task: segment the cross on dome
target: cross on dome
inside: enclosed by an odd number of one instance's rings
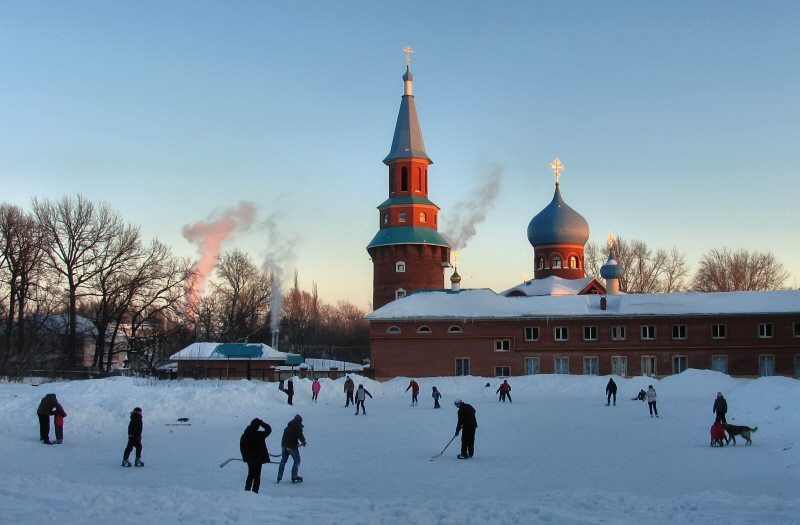
[[[407,65],[411,66],[410,65],[410,54],[412,54],[414,53],[413,49],[412,51],[408,45],[406,48],[401,51],[406,52],[407,56]]]
[[[550,166],[550,167],[554,169],[554,173],[556,174],[556,183],[558,186],[559,182],[559,177],[561,176],[560,171],[564,169],[563,165],[562,165],[560,160],[557,157]]]

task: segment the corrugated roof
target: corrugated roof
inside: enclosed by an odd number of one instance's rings
[[[427,197],[419,195],[399,195],[397,196],[392,196],[378,206],[379,209],[387,206],[394,205],[420,204],[433,206],[438,209],[440,208],[427,198]]]
[[[285,360],[290,356],[295,356],[299,354],[289,354],[278,351],[267,345],[263,344],[237,343],[224,343],[204,342],[202,343],[194,343],[174,354],[170,358],[171,360],[194,359],[223,359],[240,358],[274,360]]]
[[[380,229],[366,249],[377,246],[381,246],[397,244],[427,244],[450,247],[449,244],[435,228],[430,227],[412,226],[393,226]]]

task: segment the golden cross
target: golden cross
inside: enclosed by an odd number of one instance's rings
[[[409,46],[406,47],[406,48],[401,51],[406,52],[407,56],[407,65],[410,65],[410,54],[412,54],[415,52],[411,50]]]
[[[556,174],[556,184],[558,184],[559,183],[560,171],[564,169],[563,165],[562,165],[560,160],[557,157],[550,166],[550,167],[554,169],[554,173]]]
[[[457,268],[458,262],[458,260],[457,260],[460,255],[457,251],[453,251],[452,253],[454,260],[454,267]]]
[[[615,238],[612,232],[607,237],[610,247],[613,248],[615,242]]]

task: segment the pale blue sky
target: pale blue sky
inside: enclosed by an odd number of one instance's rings
[[[281,251],[285,270],[299,269],[302,286],[309,288],[313,279],[326,302],[347,299],[366,309],[371,297],[372,268],[365,248],[379,227],[377,207],[387,196],[385,158],[389,150],[403,87],[404,47],[411,46],[415,99],[431,166],[430,199],[441,207],[440,222],[445,223],[496,165],[503,170],[502,190],[459,259],[462,286],[507,289],[532,273],[532,249],[526,239],[527,222],[551,200],[554,178],[548,164],[558,156],[566,167],[561,178],[563,199],[589,221],[593,241],[601,243],[610,232],[660,248],[680,247],[694,266],[706,250],[725,247],[774,252],[800,282],[798,170],[800,165],[800,5],[796,2],[193,2],[0,2],[0,8],[0,169],[2,200],[27,207],[32,196],[55,199],[80,192],[94,201],[108,201],[148,237],[158,236],[181,255],[195,255],[195,248],[181,237],[181,228],[245,201],[257,203],[259,220],[273,219],[278,237],[269,238],[267,228],[256,228],[227,242],[250,253],[258,263],[270,252]]]

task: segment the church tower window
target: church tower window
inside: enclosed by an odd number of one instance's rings
[[[543,256],[539,256],[537,260],[537,269],[544,269],[544,258]]]
[[[556,255],[557,256],[553,256],[552,261],[551,267],[555,269],[560,269],[562,266],[562,262],[561,257]]]
[[[408,171],[407,167],[403,167],[401,170],[401,184],[400,191],[403,192],[407,192],[408,190]]]
[[[404,273],[406,270],[406,266],[404,262],[402,261],[400,261],[396,263],[396,272],[399,273]]]
[[[569,268],[574,269],[578,268],[578,260],[576,256],[572,255],[569,259]]]
[[[427,219],[426,213],[424,212],[420,212],[420,214],[419,219],[421,223],[426,223]]]
[[[399,222],[406,222],[406,214],[405,212],[401,212],[399,215]]]

